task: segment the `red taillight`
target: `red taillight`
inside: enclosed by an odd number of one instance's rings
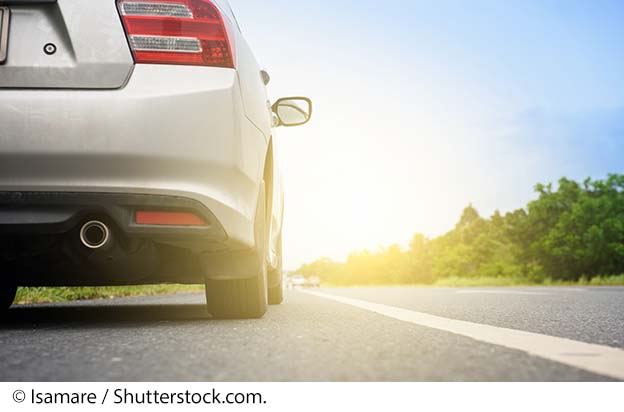
[[[224,18],[216,6],[209,0],[117,0],[119,10],[132,52],[136,63],[190,65],[195,65],[234,68],[234,57]]]
[[[164,226],[207,226],[207,223],[200,217],[192,213],[170,212],[140,211],[137,211],[135,215],[135,223],[139,225]]]

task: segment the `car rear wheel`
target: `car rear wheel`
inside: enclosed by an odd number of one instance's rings
[[[265,206],[265,190],[263,182],[260,192],[255,220],[255,229],[256,249],[254,253],[253,266],[246,270],[253,276],[247,279],[225,280],[206,280],[205,291],[208,310],[215,318],[224,319],[252,319],[261,318],[266,313],[268,305],[267,286],[267,267],[266,262],[267,244]]]
[[[280,233],[277,243],[277,268],[269,271],[268,277],[269,281],[268,300],[270,305],[279,305],[283,303],[284,297],[283,265],[282,252],[282,236]]]
[[[17,286],[12,283],[8,283],[1,286],[0,293],[0,310],[4,311],[10,307],[13,303],[16,295],[17,290]]]

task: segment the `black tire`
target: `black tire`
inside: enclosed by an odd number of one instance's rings
[[[1,286],[0,293],[0,311],[4,311],[10,308],[14,301],[17,291],[17,286],[11,283],[8,283]]]
[[[205,292],[208,309],[212,316],[219,319],[255,319],[263,317],[268,307],[267,284],[267,273],[266,256],[267,244],[265,206],[265,189],[263,182],[260,192],[255,220],[255,228],[256,248],[253,252],[253,263],[247,271],[253,276],[247,279],[231,280],[206,280]]]
[[[268,276],[269,281],[268,298],[269,305],[279,305],[283,303],[284,299],[283,265],[282,244],[282,234],[280,233],[277,243],[277,259],[278,261],[277,268],[269,271]]]

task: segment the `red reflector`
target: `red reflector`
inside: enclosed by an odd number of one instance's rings
[[[194,214],[190,213],[166,212],[137,211],[135,217],[136,224],[141,225],[166,226],[207,226],[207,223],[200,217]]]
[[[195,65],[234,68],[234,57],[228,33],[227,21],[211,0],[117,0],[118,6],[131,50],[136,63]]]

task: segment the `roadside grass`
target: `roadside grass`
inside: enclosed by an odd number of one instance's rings
[[[596,277],[590,280],[583,279],[578,283],[582,285],[599,286],[620,286],[624,285],[624,274],[616,276]]]
[[[194,293],[203,293],[203,285],[175,285],[158,285],[123,287],[33,288],[19,288],[15,302],[19,304],[46,303],[129,297],[151,296],[171,294]],[[452,277],[440,279],[431,285],[411,285],[409,286],[438,287],[503,287],[526,286],[624,286],[624,275],[598,277],[591,279],[582,279],[576,282],[572,281],[559,281],[548,278],[541,280],[534,280],[524,277],[486,277],[472,278]],[[336,285],[324,284],[325,287],[385,286],[404,286],[395,284],[379,285]]]
[[[122,297],[129,297],[150,296],[170,294],[203,292],[204,288],[200,285],[179,285],[158,285],[123,287],[86,287],[68,288],[64,287],[58,288],[19,288],[15,301],[18,304],[62,302],[86,300],[103,299],[110,299]]]
[[[619,275],[615,276],[603,276],[590,279],[583,278],[578,281],[569,281],[553,280],[552,278],[534,279],[519,276],[517,277],[478,277],[474,278],[454,277],[442,278],[431,284],[411,284],[407,285],[393,284],[370,284],[366,285],[348,284],[340,284],[323,283],[322,287],[366,287],[383,286],[387,287],[398,286],[438,287],[509,287],[534,286],[624,286],[624,275]]]
[[[532,286],[541,284],[524,277],[483,277],[473,278],[451,277],[438,279],[432,286],[443,287],[502,287],[525,286]]]
[[[441,279],[435,282],[433,286],[446,287],[502,287],[525,286],[620,286],[624,285],[624,275],[618,275],[616,276],[601,276],[590,279],[582,278],[578,281],[570,281],[554,280],[550,278],[539,279],[537,280],[524,277],[488,277],[470,278],[452,277]]]

